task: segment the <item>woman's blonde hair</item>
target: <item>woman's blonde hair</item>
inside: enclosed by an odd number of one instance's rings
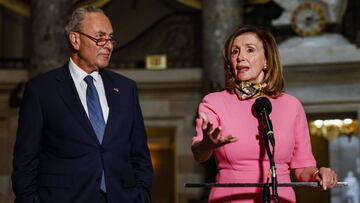
[[[267,68],[265,71],[264,83],[268,85],[263,89],[263,93],[266,95],[275,97],[280,95],[283,91],[284,87],[284,83],[283,72],[280,57],[279,51],[274,37],[271,33],[264,29],[259,27],[248,25],[242,25],[236,29],[234,33],[228,38],[225,44],[223,52],[224,67],[225,77],[225,87],[228,91],[232,92],[236,86],[236,80],[231,63],[231,51],[233,43],[236,37],[245,33],[255,33],[262,42],[264,49],[265,56],[267,63]]]

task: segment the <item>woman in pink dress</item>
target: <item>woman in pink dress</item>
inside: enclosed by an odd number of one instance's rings
[[[318,169],[312,153],[307,121],[303,107],[299,100],[292,96],[283,92],[284,82],[278,49],[274,38],[271,33],[257,27],[245,25],[238,28],[227,40],[224,50],[225,90],[209,94],[203,98],[199,106],[199,116],[197,120],[196,134],[193,138],[192,149],[195,159],[199,162],[205,162],[214,154],[217,165],[216,181],[220,183],[263,183],[267,181],[270,166],[258,120],[253,112],[253,105],[257,97],[265,97],[269,99],[272,106],[271,119],[276,142],[274,158],[278,182],[290,182],[290,170],[294,170],[296,178],[300,181],[308,182],[317,181],[324,190],[335,187],[337,182],[337,175],[332,169],[324,167]],[[225,188],[215,187],[210,190],[209,202],[213,203],[262,202],[262,188],[252,187],[229,187]],[[278,187],[279,202],[296,202],[295,193],[291,187]]]

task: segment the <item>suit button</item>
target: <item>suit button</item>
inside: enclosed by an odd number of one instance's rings
[[[104,147],[102,146],[100,146],[99,149],[100,153],[104,153],[105,151]]]

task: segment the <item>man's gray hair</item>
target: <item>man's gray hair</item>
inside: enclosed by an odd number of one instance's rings
[[[72,14],[70,19],[67,24],[65,28],[66,39],[68,40],[70,48],[72,48],[72,46],[70,42],[69,37],[70,32],[74,32],[79,31],[81,30],[81,26],[86,14],[89,13],[95,12],[102,13],[104,14],[103,10],[87,5],[89,6],[85,6],[77,8]]]

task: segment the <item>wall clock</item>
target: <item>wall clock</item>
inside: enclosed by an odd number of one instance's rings
[[[302,3],[301,3],[293,10],[291,18],[291,25],[293,30],[299,35],[304,37],[317,35],[318,34],[322,32],[325,28],[326,20],[325,14],[325,10],[322,4],[315,2],[304,2]]]

